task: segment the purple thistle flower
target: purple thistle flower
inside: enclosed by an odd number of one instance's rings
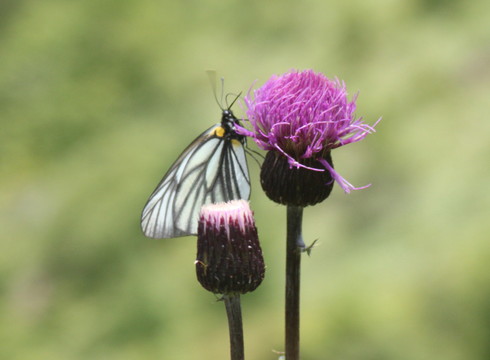
[[[278,152],[286,157],[290,168],[302,168],[318,172],[328,171],[332,179],[336,181],[347,194],[351,191],[365,188],[370,185],[356,188],[334,170],[330,157],[330,150],[361,140],[374,131],[377,122],[372,126],[365,124],[362,119],[354,117],[356,96],[349,102],[345,84],[337,79],[331,80],[322,74],[307,70],[302,72],[294,71],[278,76],[273,76],[260,88],[254,91],[253,99],[250,94],[245,97],[245,103],[248,108],[247,114],[253,129],[251,131],[241,127],[237,130],[240,134],[252,137],[259,147],[265,150]],[[307,166],[313,162],[307,160],[313,160],[318,166]]]

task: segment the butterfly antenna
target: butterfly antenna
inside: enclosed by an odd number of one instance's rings
[[[222,100],[221,98],[221,102],[218,98],[217,93],[217,82],[216,77],[217,79],[216,71],[212,70],[210,70],[206,71],[207,74],[211,84],[214,97],[216,102],[222,111],[223,109],[224,111],[222,104]],[[222,86],[222,93],[223,91],[223,84]],[[222,98],[222,94],[221,97]]]
[[[224,78],[222,77],[220,78],[221,82],[221,91],[220,102],[220,106],[223,110],[222,103],[223,105],[224,91]]]
[[[234,95],[235,97],[233,101],[231,103],[227,108],[229,111],[231,108],[236,102],[240,97],[242,93],[241,91],[238,95],[232,94],[227,94],[227,98],[230,95]],[[226,102],[228,103],[227,100]]]

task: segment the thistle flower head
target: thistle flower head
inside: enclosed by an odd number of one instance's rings
[[[218,294],[246,293],[255,290],[264,279],[265,267],[252,212],[247,201],[243,200],[234,200],[227,203],[223,203],[204,205],[201,209],[198,227],[198,234],[197,257],[195,263],[198,280],[205,289]]]
[[[336,181],[347,193],[356,188],[340,176],[333,168],[332,164],[327,159],[330,150],[364,139],[369,133],[374,132],[374,128],[364,123],[361,118],[356,118],[354,114],[356,108],[355,97],[349,102],[345,84],[337,79],[331,80],[322,74],[307,70],[302,72],[294,71],[278,76],[273,76],[260,88],[254,91],[254,96],[246,95],[245,100],[252,131],[242,128],[237,129],[242,134],[252,137],[260,148],[278,152],[287,159],[290,167],[303,168],[314,171],[328,171],[332,179]],[[316,163],[317,166],[312,166],[308,163]]]

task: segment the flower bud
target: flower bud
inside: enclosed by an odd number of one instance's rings
[[[204,205],[201,209],[198,228],[197,258],[195,262],[198,281],[207,290],[217,294],[247,293],[256,289],[264,279],[265,267],[252,212],[247,201],[243,200],[235,200],[225,203]]]

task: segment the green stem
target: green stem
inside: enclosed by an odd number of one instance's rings
[[[303,207],[291,206],[287,206],[287,226],[286,271],[286,288],[285,311],[285,338],[286,360],[299,360],[300,352],[300,332],[299,328],[300,322],[300,276],[301,254],[305,247],[302,237],[302,227]]]
[[[242,318],[240,300],[240,294],[229,294],[222,296],[225,304],[228,320],[230,339],[230,348],[231,360],[244,360],[244,348],[243,333]]]

